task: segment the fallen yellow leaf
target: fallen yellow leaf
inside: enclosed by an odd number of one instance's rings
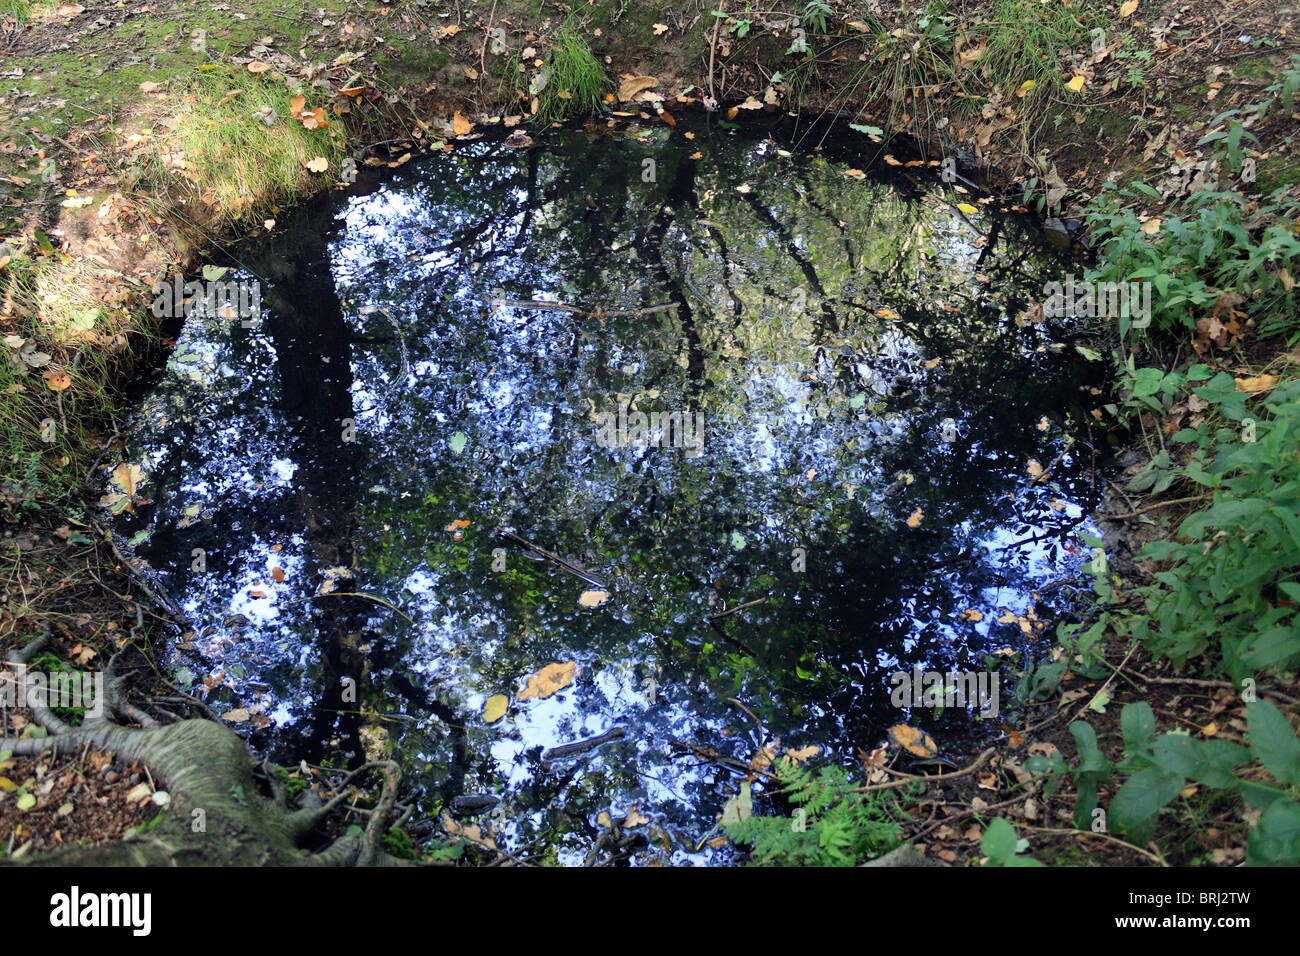
[[[533,699],[545,699],[572,683],[576,674],[577,662],[572,661],[565,663],[553,663],[547,665],[534,674],[528,677],[525,688],[517,696],[516,700],[523,701]]]
[[[1262,375],[1245,378],[1235,378],[1235,386],[1237,391],[1248,393],[1255,393],[1273,388],[1278,383],[1278,378],[1272,375],[1262,374]]]
[[[1120,18],[1128,18],[1136,11],[1139,5],[1139,0],[1125,0],[1120,9]]]
[[[1077,75],[1066,84],[1067,89],[1077,93],[1083,90],[1086,80],[1082,75]]]
[[[937,756],[939,750],[933,739],[924,731],[902,724],[889,727],[888,733],[892,742],[916,756],[924,758],[931,758]]]
[[[491,724],[501,719],[507,712],[510,698],[502,693],[488,697],[484,704],[482,715],[485,722]]]

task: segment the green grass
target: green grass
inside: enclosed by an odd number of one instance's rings
[[[178,161],[184,164],[179,174],[189,181],[203,203],[213,209],[218,219],[234,222],[256,220],[272,205],[288,202],[337,177],[347,145],[341,122],[327,112],[328,127],[309,130],[290,113],[294,94],[269,73],[256,76],[224,68],[196,74],[180,98],[178,124],[173,136],[155,143],[152,173],[160,191],[173,178]],[[305,88],[305,110],[328,106],[326,101],[316,90]],[[309,172],[306,163],[319,157],[329,162],[326,172]]]
[[[95,298],[99,267],[50,254],[17,257],[3,270],[3,319],[6,338],[0,349],[0,476],[23,501],[32,502],[39,496],[53,497],[79,485],[85,455],[95,444],[92,438],[93,423],[110,420],[117,397],[107,383],[116,380],[116,373],[131,360],[132,344],[144,330],[139,317],[118,309],[109,310]],[[46,373],[67,375],[67,386],[56,392],[44,377]],[[22,359],[24,351],[39,363],[32,365]]]
[[[548,54],[542,75],[549,73],[545,86],[536,92],[538,100],[537,120],[543,125],[577,116],[591,115],[599,109],[604,95],[611,84],[601,63],[592,52],[583,34],[570,22],[557,32]]]

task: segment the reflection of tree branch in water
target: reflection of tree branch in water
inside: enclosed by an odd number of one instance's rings
[[[809,176],[809,167],[800,165],[797,175],[804,188],[802,197],[807,204],[819,213],[837,229],[843,243],[850,272],[857,271],[858,261],[853,249],[850,232],[838,217],[812,196],[814,188]],[[863,225],[863,229],[871,229],[874,219],[874,206],[868,206],[866,212],[867,220]]]
[[[779,238],[789,257],[798,265],[818,300],[821,319],[814,327],[813,334],[818,338],[824,336],[828,329],[837,332],[842,328],[840,319],[830,305],[830,301],[814,265],[798,246],[790,229],[778,220],[769,209],[760,203],[757,196],[752,192],[741,195],[742,200],[752,208],[756,216]]]

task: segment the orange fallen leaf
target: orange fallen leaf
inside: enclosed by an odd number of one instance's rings
[[[515,697],[519,702],[536,698],[545,699],[572,683],[576,674],[577,662],[571,661],[564,663],[554,663],[546,665],[534,674],[529,676],[525,688]]]
[[[918,507],[907,520],[907,526],[914,529],[920,526],[923,516],[922,508]]]
[[[462,136],[468,134],[471,130],[473,124],[468,121],[459,111],[455,111],[452,120],[453,131],[455,136]]]
[[[939,750],[933,739],[922,730],[903,724],[891,726],[888,730],[888,734],[892,742],[916,756],[924,758],[931,758],[937,756]]]
[[[618,88],[617,98],[621,101],[631,101],[641,93],[657,86],[657,77],[644,75],[640,76],[630,76],[625,78]]]
[[[1272,388],[1278,383],[1278,378],[1272,375],[1262,374],[1262,375],[1245,378],[1235,378],[1235,386],[1237,391],[1248,393],[1253,393],[1267,390]]]

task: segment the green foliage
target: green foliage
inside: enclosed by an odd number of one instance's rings
[[[823,0],[811,0],[806,5],[801,16],[801,21],[817,33],[826,33],[828,18],[834,16],[834,10]]]
[[[415,859],[416,855],[414,847],[409,836],[404,830],[394,827],[387,832],[383,839],[384,848],[389,855],[402,859]]]
[[[1195,329],[1198,316],[1225,293],[1232,293],[1265,318],[1258,329],[1262,338],[1280,334],[1300,335],[1300,292],[1281,276],[1284,268],[1293,270],[1300,255],[1300,242],[1291,223],[1298,209],[1284,186],[1252,203],[1231,188],[1201,189],[1171,203],[1156,235],[1147,235],[1133,205],[1163,198],[1154,187],[1139,181],[1122,188],[1108,182],[1088,218],[1089,234],[1097,245],[1098,263],[1084,273],[1088,282],[1151,282],[1154,289],[1150,333],[1168,335]],[[1267,90],[1269,98],[1249,108],[1228,111],[1215,118],[1201,144],[1221,143],[1221,148],[1210,159],[1218,165],[1219,178],[1237,189],[1245,158],[1243,142],[1255,139],[1246,128],[1279,106],[1288,113],[1300,82],[1300,60]],[[1131,330],[1131,317],[1120,316],[1120,335],[1126,338]]]
[[[542,71],[532,82],[529,93],[538,97],[537,119],[544,125],[576,116],[590,115],[598,110],[610,82],[600,61],[592,52],[581,32],[569,22],[557,32]]]
[[[981,853],[988,858],[987,866],[1010,867],[1043,867],[1041,862],[1030,857],[1020,855],[1028,848],[1028,839],[1018,838],[1012,825],[1002,818],[996,818],[986,829],[981,841]]]
[[[1107,817],[1107,829],[1140,846],[1154,837],[1159,812],[1175,800],[1190,781],[1205,788],[1236,793],[1249,805],[1263,812],[1248,839],[1246,862],[1251,865],[1295,865],[1300,857],[1300,739],[1283,714],[1267,701],[1257,700],[1247,704],[1248,748],[1222,739],[1196,740],[1183,731],[1155,735],[1155,715],[1147,702],[1127,704],[1120,715],[1125,757],[1114,765],[1101,752],[1092,726],[1079,720],[1070,726],[1080,763],[1073,773],[1077,790],[1075,824],[1078,829],[1090,828],[1097,804],[1097,785],[1118,774],[1126,777],[1112,799]],[[1261,764],[1275,782],[1261,782],[1257,769]]]
[[[1194,444],[1189,462],[1176,472],[1213,492],[1212,506],[1187,517],[1172,540],[1148,543],[1139,556],[1163,563],[1154,584],[1142,589],[1143,608],[1125,620],[1125,626],[1153,650],[1181,664],[1193,656],[1207,654],[1235,681],[1269,668],[1294,666],[1300,657],[1300,527],[1300,381],[1276,389],[1265,402],[1263,413],[1248,414],[1245,394],[1236,390],[1232,376],[1221,372],[1194,393],[1216,407],[1225,419],[1241,423],[1237,428],[1213,427],[1209,421],[1174,434],[1175,443]]]
[[[751,865],[801,866],[855,866],[894,847],[901,833],[894,811],[893,792],[857,793],[843,768],[828,765],[815,771],[783,758],[776,765],[780,792],[798,808],[791,818],[750,816],[737,823],[724,823],[724,830],[735,843],[751,845],[750,861]]]

